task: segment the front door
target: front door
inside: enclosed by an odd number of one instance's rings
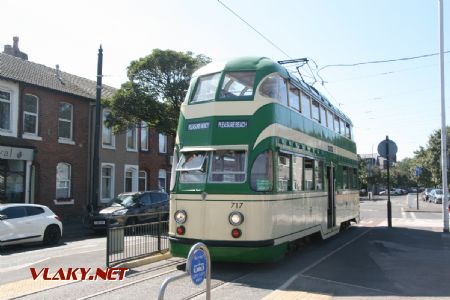
[[[331,228],[336,226],[336,215],[335,194],[335,167],[331,166],[327,166],[327,175],[328,195],[328,199],[327,220],[327,228]]]

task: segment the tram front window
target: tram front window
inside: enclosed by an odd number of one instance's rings
[[[206,180],[206,173],[207,153],[203,151],[201,152],[189,152],[183,153],[177,166],[176,171],[180,171],[180,183],[204,183]]]
[[[256,72],[231,72],[226,74],[225,74],[223,82],[221,89],[220,94],[221,99],[232,100],[237,99],[241,97],[249,97],[253,95],[253,88]]]
[[[191,101],[191,103],[196,103],[200,102],[211,101],[215,99],[216,92],[219,84],[220,77],[220,73],[214,73],[216,74],[212,74],[200,77],[198,79],[196,90],[194,95]]]
[[[212,153],[210,174],[208,181],[218,183],[240,183],[245,182],[246,178],[246,152],[244,151],[220,150],[222,151],[215,151]]]

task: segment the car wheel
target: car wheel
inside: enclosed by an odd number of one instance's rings
[[[57,245],[61,237],[61,231],[58,225],[51,225],[47,227],[44,233],[44,236],[43,241],[44,245]]]

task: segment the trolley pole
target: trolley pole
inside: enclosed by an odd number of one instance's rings
[[[390,167],[389,142],[389,138],[390,137],[386,136],[386,144],[385,142],[386,147],[386,151],[387,155],[386,154],[387,164],[387,192],[388,196],[387,209],[388,227],[391,228],[392,226],[392,213],[391,209],[390,192]]]

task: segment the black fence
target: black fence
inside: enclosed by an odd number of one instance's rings
[[[107,220],[107,235],[106,258],[106,263],[107,267],[114,266],[124,262],[130,261],[135,259],[147,257],[165,251],[169,249],[167,213],[155,213],[151,214],[144,214],[129,216],[125,218],[134,218],[134,220],[145,219],[147,223],[139,223],[131,225],[122,225],[114,220]],[[155,220],[149,222],[148,220]]]

